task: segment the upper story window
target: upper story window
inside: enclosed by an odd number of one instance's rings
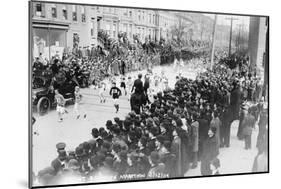
[[[51,8],[51,12],[52,18],[57,18],[57,8],[55,4],[52,4]]]
[[[128,10],[126,9],[124,9],[124,14],[123,12],[124,16],[128,16]]]
[[[42,3],[36,3],[35,6],[35,15],[39,17],[45,17],[43,9],[44,9],[44,4]]]
[[[94,36],[94,25],[95,27],[93,19],[91,23],[91,28],[90,33],[91,31],[91,36]]]
[[[81,20],[82,22],[86,22],[86,16],[85,11],[85,7],[82,6],[81,9]]]
[[[138,14],[138,19],[140,22],[141,18],[141,13],[139,9]]]
[[[63,6],[62,9],[62,15],[63,19],[67,20],[68,16],[67,14],[67,10],[66,6]]]
[[[129,11],[129,17],[132,17],[132,11]]]
[[[73,21],[77,21],[77,6],[76,5],[72,5],[72,19]]]

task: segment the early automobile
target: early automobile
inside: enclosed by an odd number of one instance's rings
[[[50,109],[56,107],[56,103],[54,90],[57,89],[59,90],[60,94],[62,94],[66,100],[66,102],[73,102],[74,100],[74,92],[75,86],[77,86],[76,82],[72,80],[65,80],[58,82],[55,78],[50,78],[42,76],[33,76],[32,83],[32,98],[33,110],[37,112],[39,115],[43,115],[47,113]]]

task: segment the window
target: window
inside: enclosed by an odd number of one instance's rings
[[[53,18],[57,18],[57,10],[56,5],[53,4],[51,8],[52,19]]]
[[[149,23],[151,23],[151,14],[149,14]]]
[[[105,27],[106,25],[106,33],[109,35],[111,35],[110,28],[111,23],[108,21],[107,20]]]
[[[140,38],[141,31],[140,27],[138,27],[138,35]]]
[[[79,40],[79,36],[78,33],[74,32],[73,35],[73,46],[74,48],[78,48],[80,39]]]
[[[132,24],[130,24],[129,27],[129,37],[132,37]]]
[[[91,24],[91,36],[94,36],[94,21],[92,21]]]
[[[115,39],[116,35],[117,26],[115,22],[113,25],[113,36]]]
[[[127,33],[128,33],[128,24],[124,23],[126,24],[123,24],[123,31]]]
[[[82,22],[86,22],[86,16],[85,11],[85,7],[81,6],[81,20]]]
[[[124,9],[124,14],[123,12],[124,16],[128,16],[128,10],[126,9]]]
[[[67,20],[67,11],[66,6],[63,6],[62,11],[62,13],[63,19]]]
[[[72,17],[73,21],[77,21],[77,9],[76,5],[72,5]]]
[[[155,15],[153,13],[153,20],[152,21],[154,25],[155,23]]]
[[[142,16],[144,21],[144,11],[142,11]]]
[[[132,17],[132,11],[129,11],[129,17]]]
[[[41,53],[44,58],[48,58],[49,60],[49,42],[48,29],[38,28],[33,28],[33,43],[34,41],[33,48],[33,58],[39,57],[39,56]]]
[[[43,8],[44,10],[44,4],[40,3],[36,3],[35,8],[35,15],[39,17],[44,17],[44,13]]]
[[[139,9],[138,14],[138,19],[140,22],[141,18],[141,13]]]

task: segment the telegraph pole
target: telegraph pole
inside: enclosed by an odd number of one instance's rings
[[[232,18],[226,18],[226,20],[230,20],[231,22],[230,28],[230,32],[229,47],[229,57],[231,54],[231,50],[232,36],[233,21],[234,20],[239,20],[236,18],[230,17]]]
[[[211,70],[213,68],[214,60],[214,55],[215,43],[216,29],[217,15],[216,13],[214,22],[213,27],[212,38],[212,42],[211,57]]]
[[[242,42],[241,37],[242,39],[241,34],[243,37],[242,29],[243,25],[241,23],[239,26],[238,36],[237,43],[237,50],[240,51],[241,49],[242,43],[241,45]]]

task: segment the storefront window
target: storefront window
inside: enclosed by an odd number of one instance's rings
[[[59,56],[61,59],[63,54],[64,49],[66,46],[66,32],[65,30],[57,29],[50,29],[50,57],[57,56]]]
[[[49,42],[48,29],[38,28],[34,28],[33,31],[33,57],[34,59],[38,57],[39,57],[40,53],[41,55],[45,60],[45,58],[49,59]]]
[[[66,30],[58,29],[38,28],[33,28],[33,57],[34,59],[40,56],[40,54],[43,59],[46,59],[48,60],[52,57],[56,55],[62,58],[63,51],[67,44],[66,43]]]

